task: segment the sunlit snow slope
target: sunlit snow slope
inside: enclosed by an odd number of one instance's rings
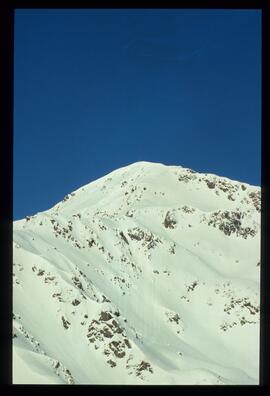
[[[145,162],[140,162],[120,169],[71,193],[52,209],[14,223],[13,383],[38,384],[259,384],[259,366],[260,188],[210,174],[201,174],[185,168]]]

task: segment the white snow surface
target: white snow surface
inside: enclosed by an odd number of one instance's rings
[[[138,162],[115,171],[74,191],[52,208],[14,223],[13,316],[13,384],[215,384],[226,385],[259,383],[260,255],[260,188],[211,174],[198,173],[186,168],[147,162]]]

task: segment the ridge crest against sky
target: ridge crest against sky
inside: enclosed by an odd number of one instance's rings
[[[254,385],[259,383],[260,300],[260,242],[261,188],[213,175],[198,173],[188,169],[145,162],[140,162],[117,170],[69,194],[48,210],[15,222],[13,231],[13,383],[43,384],[48,383],[81,384],[162,385]]]
[[[44,213],[49,213],[54,207],[57,211],[64,203],[64,207],[70,203],[69,198],[76,196],[81,195],[83,206],[92,205],[93,199],[97,204],[108,208],[114,200],[119,201],[123,187],[128,184],[133,185],[133,192],[138,188],[143,188],[144,192],[147,188],[142,186],[146,183],[151,191],[155,185],[164,188],[164,180],[170,186],[169,190],[174,191],[177,198],[172,205],[178,205],[181,201],[183,192],[188,205],[192,204],[193,198],[187,191],[180,191],[176,194],[175,175],[178,175],[178,180],[187,183],[191,180],[198,180],[198,185],[202,185],[206,184],[218,198],[219,194],[218,190],[220,186],[231,186],[229,189],[222,187],[221,190],[228,193],[230,188],[239,190],[240,186],[244,192],[247,188],[252,192],[256,191],[255,195],[260,194],[260,187],[252,185],[210,173],[200,173],[188,168],[173,165],[169,166],[161,163],[157,163],[146,161],[139,161],[114,170],[93,181],[91,181],[68,193],[57,203],[43,212],[36,212],[34,216]],[[157,196],[153,196],[149,202],[146,200],[146,205],[151,204],[155,208]],[[200,203],[199,205],[205,205],[210,211],[215,209],[209,203],[209,198],[207,198],[204,204]],[[20,223],[28,219],[32,216],[28,216],[19,220]],[[171,205],[166,197],[164,204],[166,206]],[[234,200],[230,194],[226,198]],[[241,205],[244,203],[239,201]],[[198,186],[197,190],[201,189]]]
[[[14,220],[45,210],[61,200],[66,194],[123,166],[142,160],[170,165],[178,164],[199,172],[212,173],[254,185],[260,185],[261,99],[261,12],[257,10],[215,10],[103,9],[53,10],[18,9],[15,13],[14,74]]]

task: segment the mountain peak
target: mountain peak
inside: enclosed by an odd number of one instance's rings
[[[259,363],[259,290],[260,266],[260,188],[214,175],[195,172],[191,169],[141,161],[116,170],[72,192],[51,209],[14,223],[14,344],[13,374],[15,383],[126,384],[257,384]]]

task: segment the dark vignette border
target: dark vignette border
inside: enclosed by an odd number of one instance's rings
[[[13,9],[4,3],[4,6],[0,5],[0,49],[1,59],[0,64],[1,68],[0,79],[1,110],[0,119],[0,179],[1,183],[0,200],[0,300],[1,304],[0,313],[0,355],[3,360],[0,371],[0,383],[6,383],[10,381],[11,375],[12,349],[11,350],[12,330],[12,237],[13,225],[12,221],[13,215],[13,113],[13,33],[14,12]]]
[[[262,17],[262,78],[261,82],[262,92],[262,105],[261,109],[262,119],[261,146],[261,156],[262,160],[261,165],[262,206],[261,219],[261,316],[260,339],[260,385],[270,386],[270,366],[269,362],[270,352],[270,343],[269,339],[270,331],[270,301],[269,297],[270,275],[269,249],[270,241],[270,173],[269,152],[270,144],[269,102],[269,72],[270,68],[269,59],[266,52],[269,52],[269,39],[266,38],[270,36],[270,10],[267,8],[263,8]]]
[[[131,393],[145,390],[155,392],[160,390],[167,391],[202,393],[206,394],[213,392],[217,395],[224,390],[228,390],[233,393],[266,390],[270,384],[270,367],[269,363],[270,347],[270,303],[269,299],[270,271],[269,255],[267,255],[267,244],[270,244],[270,226],[269,217],[270,195],[270,167],[268,163],[270,142],[269,113],[267,106],[269,102],[269,74],[270,66],[267,56],[270,46],[266,39],[269,35],[270,15],[269,9],[263,6],[262,2],[249,0],[245,1],[211,1],[187,0],[175,2],[169,0],[163,6],[157,3],[152,5],[150,1],[130,1],[124,4],[118,1],[113,2],[108,0],[101,1],[73,0],[69,1],[51,0],[41,0],[37,1],[25,0],[2,0],[0,7],[0,52],[1,56],[0,91],[1,98],[0,133],[0,179],[2,183],[2,189],[0,193],[0,298],[1,305],[0,312],[0,354],[2,362],[0,372],[0,384],[7,385],[5,390],[19,391],[32,391],[41,393],[54,390],[69,392],[85,391],[97,394],[104,392],[126,392]],[[261,165],[262,197],[261,280],[261,324],[260,339],[261,343],[260,352],[260,387],[254,386],[142,386],[119,386],[78,385],[74,387],[57,385],[12,385],[12,250],[13,188],[13,83],[14,23],[15,9],[26,9],[29,8],[58,8],[159,8],[240,9],[262,9],[262,122],[261,149],[262,161]]]

